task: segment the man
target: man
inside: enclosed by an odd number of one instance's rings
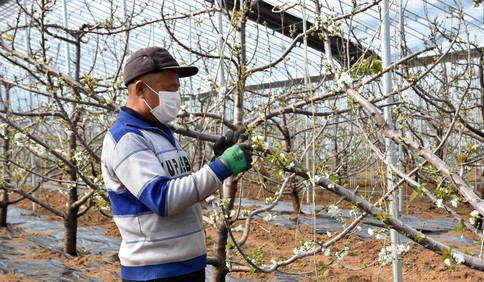
[[[102,171],[105,184],[110,198],[114,220],[118,227],[122,238],[119,254],[121,265],[121,276],[124,281],[205,281],[206,248],[201,210],[199,202],[217,190],[226,178],[249,169],[251,161],[250,146],[241,144],[233,145],[237,140],[237,134],[232,134],[222,137],[214,146],[216,158],[196,172],[192,172],[192,167],[188,157],[167,125],[175,119],[181,104],[179,93],[179,78],[195,75],[199,70],[195,67],[181,67],[165,48],[149,47],[138,50],[129,57],[124,67],[124,82],[128,89],[127,105],[121,108],[118,119],[105,136],[102,153]]]

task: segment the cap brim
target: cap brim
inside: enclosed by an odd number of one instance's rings
[[[189,77],[197,74],[199,70],[197,67],[191,66],[173,66],[171,67],[163,67],[163,69],[178,69],[179,71],[179,77]]]

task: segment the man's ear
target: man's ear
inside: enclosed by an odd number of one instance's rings
[[[138,98],[144,99],[145,97],[145,92],[146,88],[144,82],[140,80],[138,80],[133,83],[134,92]]]

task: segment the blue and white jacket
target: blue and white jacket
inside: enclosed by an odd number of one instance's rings
[[[131,280],[145,280],[183,275],[206,268],[206,247],[201,209],[199,202],[217,190],[230,173],[220,160],[216,159],[196,172],[192,172],[192,167],[188,157],[168,127],[161,129],[131,109],[123,107],[117,120],[105,137],[102,152],[102,174],[110,198],[114,220],[118,227],[122,238],[119,254],[121,265],[121,278]]]

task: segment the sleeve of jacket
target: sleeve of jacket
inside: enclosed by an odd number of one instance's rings
[[[169,216],[180,212],[192,205],[202,200],[217,190],[221,185],[223,180],[230,176],[228,169],[217,159],[209,164],[204,166],[198,171],[179,178],[171,179],[163,168],[154,152],[150,148],[147,141],[141,135],[130,133],[123,136],[115,146],[111,158],[112,170],[121,183],[140,201],[152,211],[162,216]]]

